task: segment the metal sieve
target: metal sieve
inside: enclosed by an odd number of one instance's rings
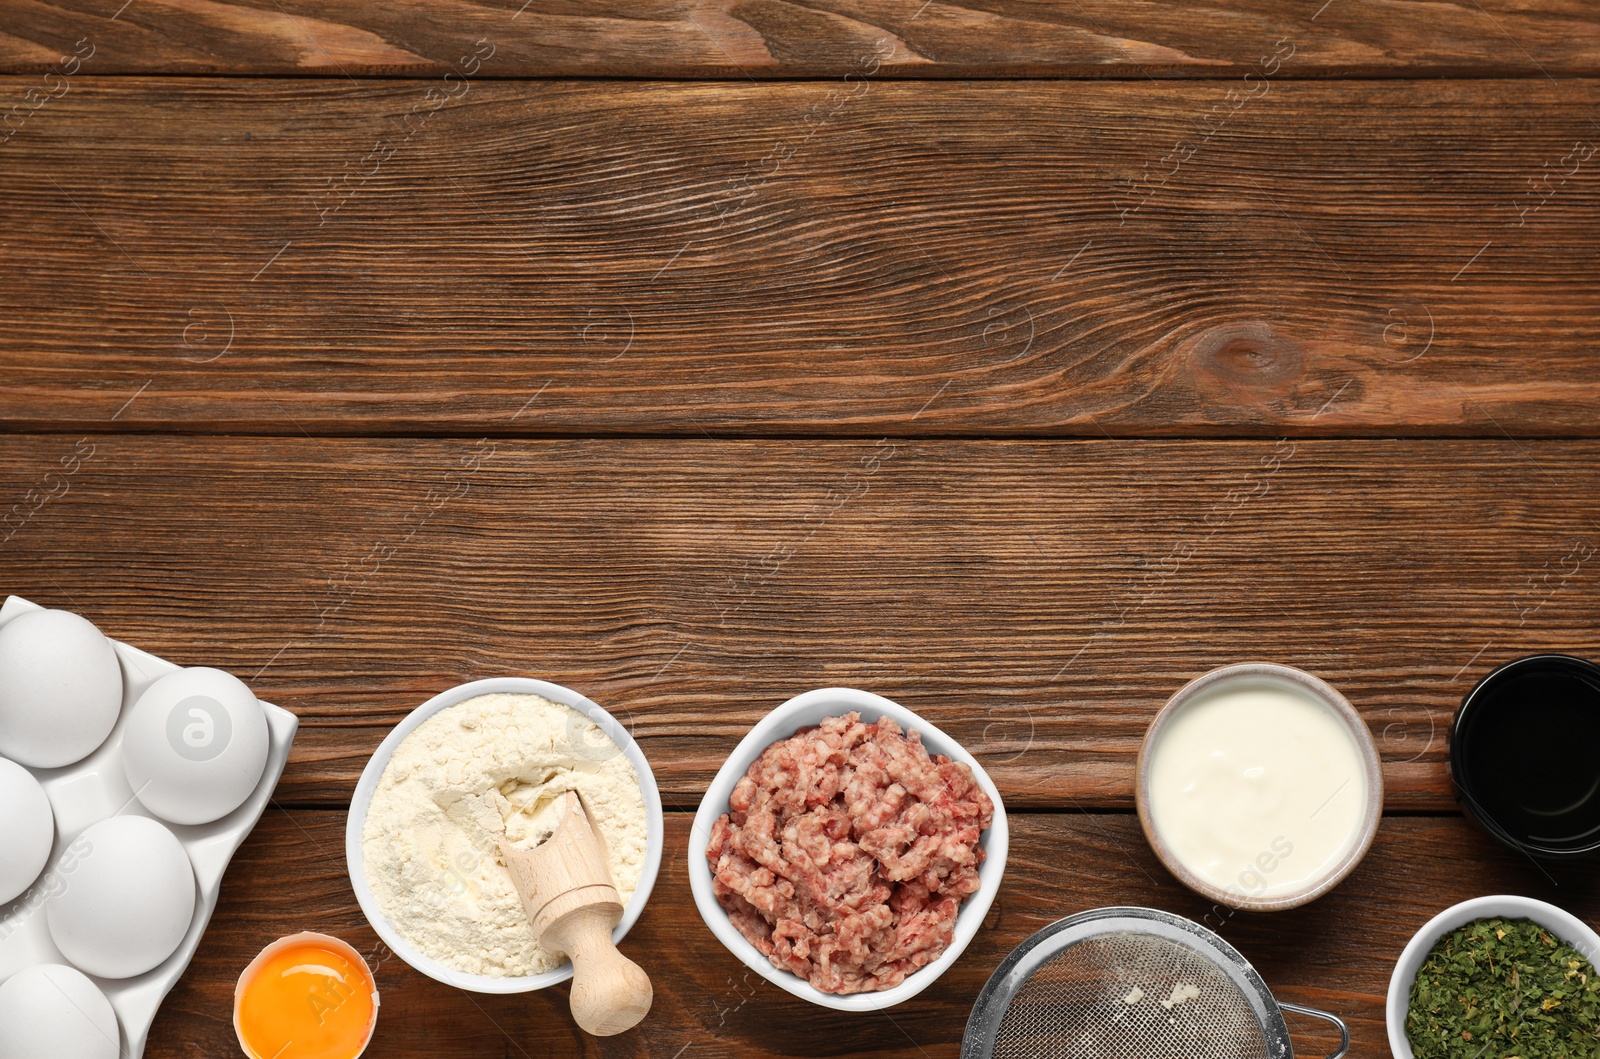
[[[1162,911],[1138,907],[1110,907],[1069,916],[1035,933],[1004,959],[980,993],[963,1035],[962,1059],[1294,1059],[1284,1010],[1324,1019],[1338,1028],[1342,1044],[1328,1059],[1342,1059],[1349,1047],[1348,1029],[1339,1017],[1319,1010],[1278,1002],[1253,967],[1221,937],[1190,920]]]

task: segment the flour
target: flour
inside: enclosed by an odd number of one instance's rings
[[[1170,1011],[1188,1001],[1200,997],[1200,991],[1198,987],[1185,983],[1179,983],[1174,986],[1168,999],[1161,1001],[1161,1006]]]
[[[568,707],[531,694],[489,694],[444,709],[419,725],[395,750],[373,794],[363,830],[363,856],[367,884],[388,922],[425,955],[454,970],[491,977],[522,977],[557,969],[567,958],[540,947],[510,876],[500,861],[496,843],[502,835],[517,849],[537,846],[554,830],[567,790],[577,790],[606,847],[613,880],[625,904],[638,886],[646,852],[646,812],[638,778],[628,758],[594,723]]]

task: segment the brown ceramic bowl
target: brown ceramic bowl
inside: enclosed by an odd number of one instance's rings
[[[1291,667],[1268,663],[1244,663],[1219,668],[1196,678],[1172,696],[1150,724],[1138,755],[1136,797],[1139,820],[1148,841],[1166,868],[1190,889],[1224,906],[1251,911],[1276,911],[1297,907],[1320,897],[1344,879],[1367,853],[1382,816],[1383,792],[1381,763],[1371,734],[1362,718],[1337,690],[1313,675]],[[1303,890],[1269,896],[1254,896],[1220,888],[1200,878],[1178,859],[1157,831],[1149,805],[1149,771],[1151,752],[1166,725],[1187,703],[1227,682],[1264,680],[1283,682],[1327,706],[1348,726],[1363,762],[1367,799],[1358,840],[1332,871],[1307,884]]]

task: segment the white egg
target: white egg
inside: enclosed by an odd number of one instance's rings
[[[117,1059],[122,1050],[116,1016],[108,999],[88,977],[70,966],[47,964],[27,967],[0,984],[0,1055],[8,1059]]]
[[[175,836],[161,823],[144,817],[118,816],[91,825],[68,849],[77,853],[70,861],[64,856],[60,866],[61,888],[45,908],[51,938],[70,962],[89,974],[114,979],[132,977],[156,967],[175,951],[190,927],[196,902],[195,878],[188,856]]]
[[[0,754],[29,767],[52,768],[69,765],[87,756],[104,742],[120,712],[123,689],[122,674],[112,644],[90,621],[68,611],[48,610],[21,614],[0,628]]]
[[[269,750],[268,729],[263,709],[247,685],[222,670],[198,667],[167,674],[148,687],[132,708],[122,739],[125,775],[138,798],[153,814],[178,824],[199,824],[216,820],[238,807],[255,789],[265,769]]]
[[[13,762],[0,757],[0,851],[0,905],[5,905],[26,891],[38,877],[49,858],[54,838],[54,818],[52,808],[42,787],[30,772]]]

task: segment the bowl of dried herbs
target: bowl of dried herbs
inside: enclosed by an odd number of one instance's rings
[[[1396,1059],[1600,1059],[1600,976],[1595,969],[1600,937],[1578,918],[1546,902],[1515,896],[1493,896],[1463,902],[1435,916],[1407,944],[1390,979],[1386,1011],[1389,1042]]]

